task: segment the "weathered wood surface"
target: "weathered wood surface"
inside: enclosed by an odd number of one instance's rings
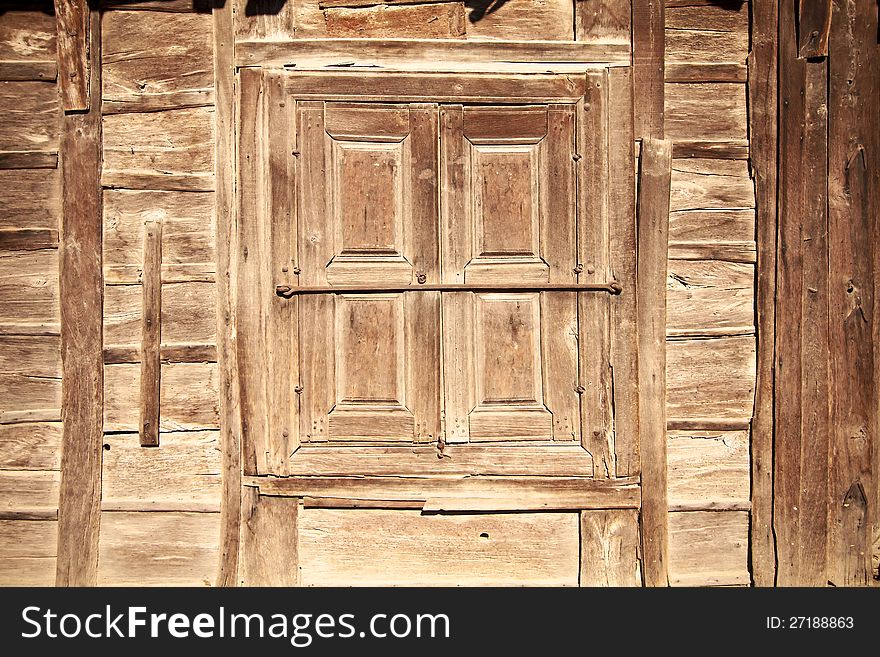
[[[105,188],[195,191],[213,191],[213,168],[214,164],[213,141],[214,108],[200,107],[154,112],[108,115],[104,117],[104,153],[102,183]]]
[[[803,58],[810,58],[823,57],[829,55],[829,41],[832,19],[832,0],[799,0],[797,16],[798,26],[798,57]]]
[[[878,427],[875,360],[879,357],[874,339],[876,260],[880,184],[877,173],[880,162],[880,109],[866,99],[880,95],[880,51],[877,46],[877,6],[865,0],[846,3],[834,3],[828,54],[828,183],[829,347],[830,428],[828,506],[828,580],[836,586],[865,586],[872,583],[871,544],[877,539],[878,497],[874,487],[880,480],[875,455]],[[804,46],[802,32],[801,54],[813,52]]]
[[[66,111],[89,111],[93,99],[100,95],[100,72],[91,69],[100,67],[98,59],[91,55],[90,50],[93,46],[99,50],[99,42],[91,34],[92,29],[100,30],[100,25],[91,25],[91,11],[87,0],[55,0],[59,87],[62,107]]]
[[[215,513],[105,511],[101,515],[100,556],[98,568],[98,585],[106,586],[208,586],[213,581],[217,560],[217,539],[219,531],[219,514]]]
[[[103,21],[103,110],[105,114],[121,112],[151,111],[213,105],[212,18],[205,14],[172,14],[119,11],[107,13]]]
[[[9,470],[0,472],[0,509],[4,513],[27,512],[31,513],[46,512],[51,515],[58,507],[60,473],[56,470],[41,471],[37,470]]]
[[[754,285],[755,267],[750,264],[712,260],[675,260],[669,261],[669,274],[667,282],[667,334],[672,338],[703,335],[738,335],[754,333]],[[700,313],[694,312],[699,307]]]
[[[240,586],[296,586],[299,582],[299,500],[295,498],[261,496],[256,488],[244,487],[242,498]]]
[[[163,364],[161,373],[162,387],[160,399],[160,432],[187,430],[218,429],[218,389],[216,363],[171,363]],[[138,432],[138,426],[140,366],[136,364],[106,365],[105,372],[106,405],[104,411],[104,426],[107,431],[118,431]]]
[[[668,474],[668,505],[674,510],[714,509],[720,507],[728,508],[733,507],[748,508],[750,496],[750,476],[749,431],[673,430],[668,433],[667,452],[669,469]]]
[[[219,398],[219,414],[221,461],[221,529],[216,585],[231,586],[237,583],[240,536],[241,498],[241,460],[240,429],[235,338],[236,287],[233,281],[235,251],[233,241],[235,233],[234,114],[235,105],[233,55],[234,40],[232,4],[228,2],[222,7],[215,6],[213,10],[213,54],[216,107],[215,173],[216,181],[215,204],[215,248],[217,268],[217,347]]]
[[[746,89],[745,84],[708,81],[698,81],[691,83],[666,83],[665,88],[665,129],[667,137],[673,141],[692,140],[738,141],[747,138]]]
[[[159,400],[161,389],[161,364],[160,360],[162,292],[161,272],[162,254],[162,221],[148,220],[145,225],[143,252],[143,266],[144,272],[141,297],[142,317],[140,352],[140,413],[139,434],[141,446],[155,446],[159,444]]]
[[[14,65],[50,65],[57,68],[57,56],[56,19],[51,13],[40,11],[33,11],[33,7],[14,7],[6,4],[0,14],[0,62],[7,62]]]
[[[775,583],[776,547],[773,532],[773,479],[775,320],[776,309],[777,173],[778,110],[777,61],[778,7],[776,0],[755,0],[752,5],[753,19],[752,48],[748,61],[749,71],[750,124],[752,165],[755,180],[757,237],[756,282],[757,377],[754,414],[751,427],[751,505],[751,562],[753,582],[757,586],[771,586]]]
[[[618,42],[630,46],[632,34],[632,8],[630,2],[615,0],[575,0],[575,40],[580,41]]]
[[[579,559],[579,522],[577,513],[458,515],[420,515],[417,511],[360,509],[356,510],[304,509],[298,516],[300,531],[299,557],[303,586],[326,585],[357,586],[381,585],[456,586],[466,581],[475,585],[577,586]],[[435,560],[424,558],[431,554],[449,554],[457,557],[443,560],[439,569]]]
[[[59,137],[59,109],[58,92],[54,85],[31,81],[19,82],[2,81],[0,85],[0,109],[3,113],[4,120],[0,125],[0,151],[9,152],[53,153],[58,151]],[[7,163],[6,168],[12,168],[11,163]]]
[[[122,510],[161,509],[187,510],[197,506],[219,511],[219,497],[221,482],[221,459],[217,432],[212,430],[200,431],[173,431],[162,434],[159,446],[146,449],[138,445],[135,434],[128,433],[108,434],[104,436],[102,506]]]
[[[23,424],[0,425],[0,470],[60,470],[61,423],[21,423]]]
[[[142,11],[183,13],[196,12],[210,12],[213,0],[98,0],[98,4],[102,9],[109,10]]]
[[[594,510],[580,512],[581,552],[579,586],[641,586],[639,550],[639,530],[638,515],[635,510]]]
[[[672,212],[687,210],[725,210],[750,209],[755,207],[754,186],[749,175],[746,161],[707,159],[675,159],[673,163],[671,200]]]
[[[464,2],[444,2],[427,4],[411,4],[396,6],[380,5],[357,8],[329,8],[322,10],[328,36],[335,38],[460,38],[465,36],[467,28]]]
[[[0,543],[0,586],[50,586],[54,583],[55,567],[55,547],[57,543],[57,521],[8,520],[4,519],[0,521],[0,535],[3,539]]]
[[[78,84],[78,88],[89,92],[89,99],[68,96],[68,104],[91,108],[87,113],[65,115],[62,124],[61,142],[62,184],[62,240],[59,248],[60,316],[62,331],[61,351],[63,374],[62,384],[64,429],[59,517],[58,554],[56,584],[61,585],[94,585],[96,578],[100,514],[102,414],[104,399],[101,312],[102,304],[100,163],[102,150],[100,106],[100,17],[96,12],[90,12],[89,47],[91,86]],[[86,3],[61,3],[85,11]]]
[[[671,586],[749,585],[750,581],[748,566],[748,548],[749,512],[730,511],[722,512],[710,511],[670,512],[670,549],[669,572]]]

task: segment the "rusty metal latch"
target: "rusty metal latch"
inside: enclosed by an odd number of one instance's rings
[[[607,283],[533,283],[501,284],[437,284],[370,286],[348,285],[330,286],[294,287],[287,285],[277,285],[275,291],[278,296],[288,298],[301,295],[318,294],[344,294],[348,293],[369,294],[395,293],[412,291],[467,292],[604,292],[614,295],[621,294],[622,285],[616,281]]]

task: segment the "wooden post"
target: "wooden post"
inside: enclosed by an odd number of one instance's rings
[[[244,487],[242,502],[242,532],[241,585],[246,586],[296,586],[299,580],[298,549],[298,529],[297,525],[299,498],[261,495],[256,487]]]
[[[752,48],[748,59],[749,77],[751,156],[756,189],[757,259],[756,265],[757,343],[757,376],[754,413],[751,428],[751,504],[751,572],[756,586],[774,586],[776,570],[776,552],[773,534],[773,462],[775,318],[776,259],[777,129],[777,54],[778,8],[777,0],[752,0]]]
[[[213,7],[215,95],[216,100],[215,159],[216,190],[215,195],[216,221],[217,294],[218,304],[217,356],[220,381],[220,439],[222,459],[221,532],[217,586],[233,586],[237,584],[240,537],[241,502],[241,464],[238,390],[236,373],[235,342],[235,286],[231,281],[235,251],[233,240],[236,233],[234,209],[234,82],[232,2],[228,1],[222,6],[218,3]]]
[[[635,138],[651,137],[660,139],[664,138],[664,78],[665,56],[665,0],[632,0],[632,11],[633,85],[636,92],[634,98]]]
[[[639,386],[639,426],[641,450],[642,496],[641,522],[645,585],[665,587],[668,583],[667,569],[668,535],[666,429],[666,291],[672,143],[666,140],[643,139],[640,166],[638,210],[638,286]]]
[[[60,69],[91,72],[91,83],[84,83],[90,91],[85,113],[65,113],[62,120],[60,152],[62,181],[62,222],[59,249],[59,281],[62,369],[62,408],[63,430],[56,581],[59,586],[92,585],[96,583],[100,517],[103,417],[102,309],[103,303],[102,248],[102,200],[100,182],[102,147],[100,96],[100,16],[98,12],[89,13],[86,1],[64,6],[58,14],[59,34],[68,29],[68,21],[88,20],[90,62],[70,62],[71,52],[59,47]],[[64,75],[59,80],[63,99],[77,98],[83,80]],[[86,49],[76,51],[85,58]]]
[[[90,56],[90,47],[100,48],[100,44],[90,39],[90,13],[88,0],[54,0],[58,41],[58,77],[63,111],[87,111],[90,107],[90,66],[94,63],[100,67],[100,60]],[[94,90],[100,95],[100,85]]]

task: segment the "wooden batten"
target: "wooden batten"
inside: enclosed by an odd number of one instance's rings
[[[637,92],[634,97],[635,138],[651,137],[660,139],[664,138],[664,91],[665,43],[665,3],[657,0],[632,0],[632,47],[633,85]]]
[[[84,112],[65,113],[62,120],[61,141],[62,210],[59,262],[62,375],[62,400],[63,434],[59,512],[56,584],[63,586],[94,585],[97,580],[98,544],[101,486],[101,457],[103,425],[102,281],[102,204],[100,184],[102,128],[100,112],[100,14],[88,11],[87,4],[83,1],[70,3],[58,2],[59,33],[88,34],[88,44],[70,44],[64,38],[59,48],[62,95],[67,109],[88,109]],[[89,31],[67,22],[87,16]],[[81,78],[88,73],[92,81]],[[73,87],[65,87],[69,79]]]
[[[161,272],[162,252],[162,222],[157,220],[147,220],[145,228],[143,255],[142,312],[142,335],[140,355],[141,368],[139,433],[141,446],[157,446],[159,442],[159,433],[161,381],[161,361],[160,356],[162,292]]]
[[[58,75],[62,106],[65,111],[89,111],[92,94],[90,90],[91,79],[90,68],[95,59],[90,54],[90,49],[96,42],[90,35],[90,10],[88,0],[54,0],[57,23],[58,47]],[[96,94],[101,94],[99,86]]]
[[[638,213],[638,286],[639,398],[639,430],[641,451],[642,495],[641,519],[644,579],[647,586],[666,586],[668,542],[667,515],[666,402],[666,303],[667,254],[672,146],[668,140],[643,139],[640,162]]]

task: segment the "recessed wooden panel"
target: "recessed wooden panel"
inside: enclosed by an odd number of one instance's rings
[[[537,179],[535,147],[499,147],[477,146],[474,150],[474,200],[477,219],[480,254],[485,256],[518,255],[523,256],[534,255],[537,250],[537,208],[535,202]]]

